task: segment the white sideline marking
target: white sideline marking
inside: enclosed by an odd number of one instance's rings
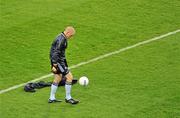
[[[98,57],[88,60],[90,61],[85,61],[75,65],[71,66],[70,69],[76,68],[80,66],[88,64],[96,61],[110,56],[113,55],[117,54],[121,52],[123,52],[130,49],[146,44],[152,42],[163,38],[177,33],[180,32],[180,29],[177,29],[177,30],[161,35],[147,40],[143,41],[127,47],[123,48],[120,49],[106,54],[98,56]],[[42,76],[33,80],[29,81],[28,82],[13,86],[3,90],[0,90],[0,94],[5,93],[12,90],[16,89],[23,86],[28,83],[31,82],[39,81],[40,80],[53,76],[53,74],[48,74],[43,76]]]

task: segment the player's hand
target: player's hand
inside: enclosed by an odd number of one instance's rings
[[[57,73],[57,68],[56,70],[57,64],[53,64],[52,71],[53,73]]]
[[[57,67],[57,64],[53,64],[54,67]]]
[[[55,73],[57,73],[57,69],[53,66],[52,68],[52,72]]]

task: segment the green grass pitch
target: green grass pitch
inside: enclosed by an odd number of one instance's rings
[[[50,46],[57,34],[63,31],[64,27],[68,25],[72,25],[76,28],[77,33],[69,43],[67,54],[69,66],[91,59],[103,54],[120,49],[151,38],[176,30],[180,28],[180,0],[1,0],[0,5],[0,90],[19,84],[50,73],[49,52]],[[46,88],[39,90],[35,93],[25,93],[22,87],[0,95],[0,118],[180,118],[180,33],[178,33],[154,42],[128,50],[118,54],[71,70],[74,76],[78,78],[85,75],[89,78],[90,83],[87,87],[83,87],[77,84],[73,86],[72,96],[80,100],[80,104],[73,106],[64,102],[55,104],[48,104],[47,101],[49,97],[50,88]],[[60,87],[57,92],[57,98],[64,99],[65,92],[63,87]],[[52,77],[45,79],[45,81],[53,81]]]

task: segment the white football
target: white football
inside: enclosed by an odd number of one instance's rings
[[[83,86],[87,86],[89,83],[89,81],[87,77],[83,76],[84,77],[80,77],[79,82],[79,84]]]

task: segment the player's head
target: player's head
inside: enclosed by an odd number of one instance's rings
[[[75,36],[75,30],[72,26],[68,26],[67,28],[66,26],[64,33],[67,38],[68,39],[72,37],[74,34]]]

